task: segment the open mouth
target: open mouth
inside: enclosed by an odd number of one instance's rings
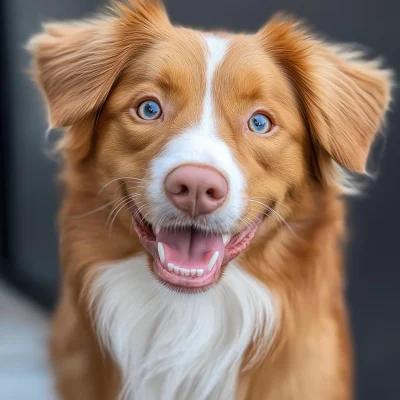
[[[242,231],[233,235],[226,234],[222,235],[196,229],[192,226],[168,227],[163,227],[156,229],[147,221],[143,217],[134,205],[132,211],[134,228],[143,246],[152,256],[154,261],[152,267],[153,272],[158,279],[179,289],[206,289],[218,282],[221,277],[224,266],[231,260],[238,256],[248,245],[254,236],[262,220],[260,216],[251,225]]]

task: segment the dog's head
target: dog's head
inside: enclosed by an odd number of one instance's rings
[[[44,32],[34,37],[30,44],[35,59],[36,77],[46,97],[51,126],[68,127],[66,152],[72,167],[84,171],[86,160],[94,161],[101,180],[99,187],[115,180],[121,190],[121,206],[126,199],[132,211],[134,227],[144,247],[153,257],[153,271],[158,278],[173,285],[186,288],[205,288],[218,281],[224,265],[247,247],[266,214],[278,218],[277,208],[312,183],[325,187],[338,187],[337,164],[351,171],[363,172],[371,143],[383,120],[390,96],[390,75],[376,63],[362,61],[359,55],[328,45],[309,34],[297,23],[280,17],[274,19],[253,36],[200,32],[171,25],[162,6],[156,1],[132,1],[117,6],[111,16],[77,23],[47,25]],[[282,209],[282,214],[289,215],[291,210]]]

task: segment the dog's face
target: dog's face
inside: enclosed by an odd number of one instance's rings
[[[126,178],[124,189],[131,197],[136,229],[144,246],[154,257],[156,273],[163,279],[179,286],[203,287],[217,281],[221,272],[221,266],[234,257],[247,245],[268,210],[283,201],[288,191],[301,184],[307,164],[305,146],[307,138],[298,106],[284,73],[251,37],[223,37],[202,34],[181,29],[171,30],[168,35],[127,67],[106,103],[99,121],[97,152],[103,168],[108,171],[107,181],[117,177],[132,177],[133,181]]]
[[[121,7],[113,18],[70,27],[54,25],[32,42],[37,58],[38,78],[47,97],[51,119],[54,125],[72,125],[70,155],[76,165],[81,165],[89,158],[95,161],[100,177],[99,188],[116,179],[122,205],[129,204],[136,233],[153,259],[152,269],[157,278],[175,287],[190,289],[206,288],[218,282],[224,265],[247,247],[267,215],[278,219],[290,215],[291,209],[281,208],[282,217],[276,210],[287,199],[308,188],[311,181],[323,186],[334,185],[334,161],[350,170],[363,171],[370,143],[380,124],[389,99],[389,82],[387,74],[375,65],[360,62],[309,37],[293,23],[280,20],[272,22],[255,35],[212,34],[174,27],[169,23],[161,6],[149,1]]]

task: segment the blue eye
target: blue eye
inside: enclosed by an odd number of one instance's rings
[[[249,129],[254,132],[260,134],[265,134],[269,132],[270,132],[273,126],[271,121],[268,117],[263,114],[255,114],[249,119],[248,124]]]
[[[157,119],[161,116],[162,110],[161,112],[161,107],[156,101],[152,100],[147,100],[145,101],[144,101],[139,105],[137,109],[137,113],[139,117],[145,120],[153,120]]]

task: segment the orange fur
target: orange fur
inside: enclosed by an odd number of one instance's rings
[[[262,362],[240,376],[238,395],[239,400],[345,400],[351,398],[352,384],[351,349],[347,327],[341,247],[344,236],[344,212],[333,161],[352,171],[364,172],[370,145],[384,118],[390,95],[390,75],[375,63],[367,62],[316,39],[293,22],[280,17],[271,21],[255,35],[223,35],[231,40],[230,52],[216,72],[214,87],[220,135],[230,147],[246,177],[248,197],[269,203],[286,219],[295,233],[273,215],[265,220],[248,248],[238,257],[242,266],[270,288],[280,303],[280,323],[272,350]],[[105,225],[112,206],[83,217],[79,217],[129,193],[138,193],[138,202],[146,202],[146,193],[138,183],[117,181],[104,187],[114,177],[134,176],[147,180],[149,162],[159,154],[164,144],[191,121],[199,119],[204,92],[204,51],[198,31],[172,27],[158,1],[127,1],[116,8],[112,16],[79,23],[46,25],[44,32],[34,37],[30,44],[35,60],[35,77],[46,97],[51,126],[69,127],[60,146],[65,162],[63,173],[65,195],[59,221],[62,269],[62,292],[54,323],[52,354],[59,392],[64,400],[116,399],[120,386],[119,372],[108,354],[103,355],[92,325],[88,296],[94,269],[105,262],[121,259],[143,250],[131,228],[129,211],[125,209],[116,216],[111,233]],[[250,138],[244,127],[252,108],[266,105],[280,130],[268,140],[255,135]],[[128,109],[150,95],[162,97],[165,118],[152,126],[134,121]],[[257,203],[249,203],[245,217],[250,220],[261,211]]]

